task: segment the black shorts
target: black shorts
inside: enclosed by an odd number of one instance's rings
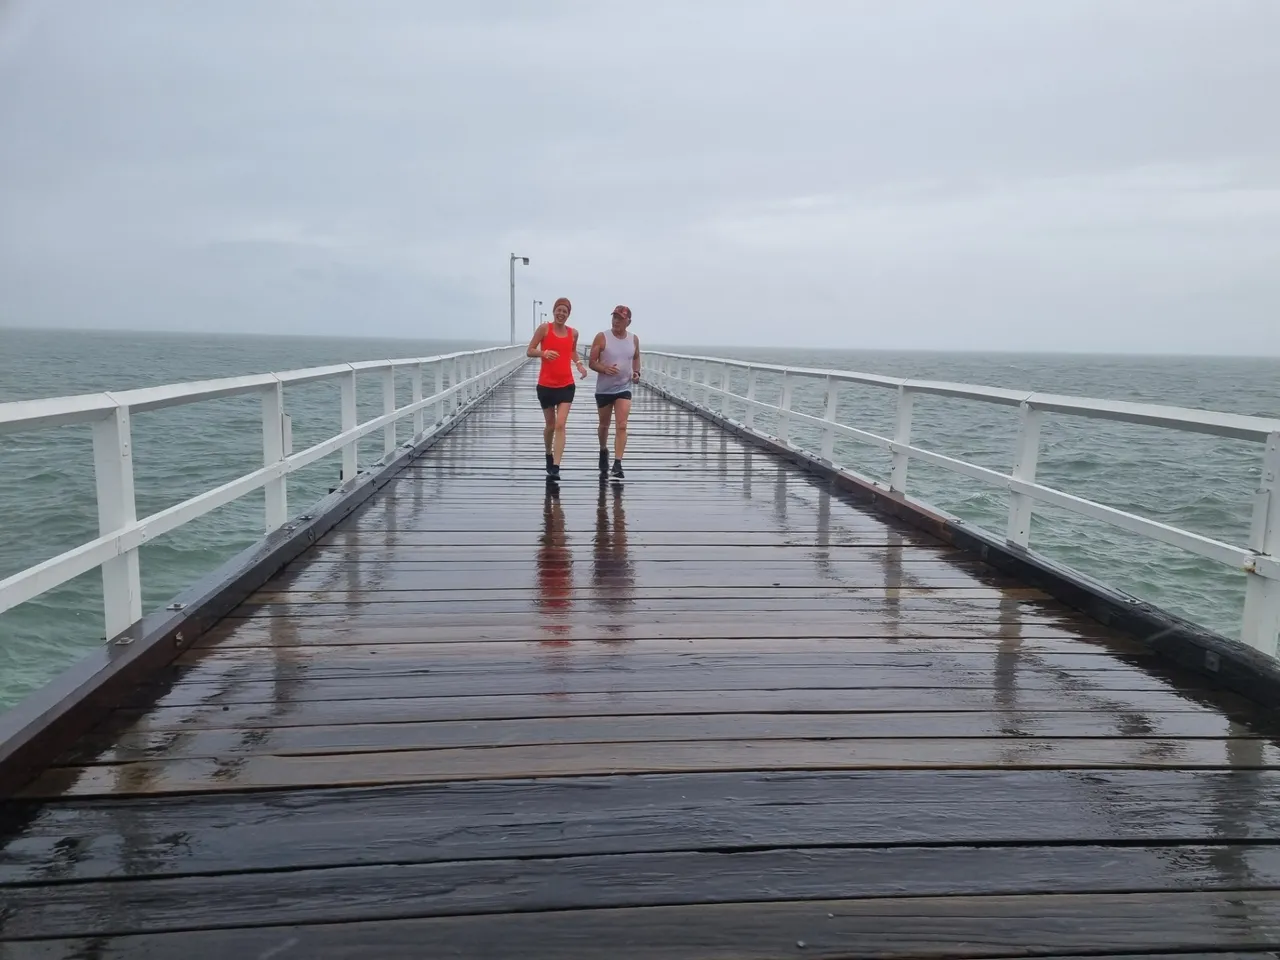
[[[539,384],[536,388],[539,404],[542,409],[549,409],[561,404],[572,404],[577,386],[574,383],[561,387],[549,387]]]
[[[632,393],[629,389],[618,393],[608,394],[595,394],[596,403],[598,408],[602,408],[612,405],[616,400],[621,399],[632,400]]]

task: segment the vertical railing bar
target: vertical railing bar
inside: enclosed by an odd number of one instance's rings
[[[411,397],[411,403],[416,404],[423,400],[423,363],[420,361],[410,367]],[[413,429],[413,437],[415,442],[425,433],[425,409],[419,408],[414,412]]]
[[[340,432],[352,431],[357,425],[357,382],[355,369],[351,368],[349,372],[339,375],[340,391]],[[341,478],[344,483],[356,477],[358,470],[358,440],[353,440],[343,445],[342,456]]]
[[[434,410],[434,416],[436,425],[442,423],[445,417],[445,399],[441,396],[445,388],[445,359],[435,361],[435,390],[434,395],[438,397]]]
[[[1280,559],[1280,432],[1269,434],[1265,446],[1263,467],[1258,489],[1255,495],[1248,547],[1255,552],[1272,559]],[[1277,647],[1280,642],[1280,581],[1256,570],[1246,573],[1246,594],[1243,615],[1241,639],[1247,644],[1270,656],[1277,656]]]
[[[753,402],[756,398],[757,381],[758,369],[752,365],[748,372],[746,395],[747,403],[745,409],[744,422],[748,428],[754,429],[756,408]]]
[[[130,408],[120,404],[106,419],[94,422],[93,439],[97,501],[100,535],[106,535],[137,522],[132,455]],[[101,564],[105,634],[109,640],[142,618],[142,603],[139,554],[136,548]]]
[[[1024,401],[1020,406],[1020,422],[1013,468],[1011,474],[1014,479],[1031,483],[1035,481],[1043,413]],[[1024,548],[1029,547],[1034,505],[1034,500],[1011,488],[1006,539],[1011,543]]]
[[[898,389],[898,399],[894,439],[895,444],[905,446],[910,444],[913,408],[915,393],[901,384]],[[910,455],[907,450],[895,450],[892,455],[892,464],[890,486],[891,492],[905,495]]]
[[[384,416],[394,414],[397,408],[395,370],[394,366],[389,366],[381,372],[382,390],[382,411]],[[394,420],[384,426],[384,436],[383,459],[389,458],[396,450],[398,433],[397,429],[398,423]]]
[[[277,377],[274,385],[266,388],[262,393],[262,434],[264,467],[269,467],[284,460],[287,455],[283,386]],[[287,475],[282,474],[279,478],[268,480],[264,487],[265,513],[265,531],[270,533],[284,525],[288,519],[287,490]]]
[[[832,462],[834,452],[835,430],[834,426],[837,417],[839,394],[839,383],[835,378],[828,376],[826,380],[826,400],[825,419],[830,426],[825,429],[822,442],[822,456],[828,463]]]
[[[790,416],[789,415],[792,403],[793,379],[789,370],[783,374],[782,396],[779,406],[778,437],[785,443],[789,443]]]

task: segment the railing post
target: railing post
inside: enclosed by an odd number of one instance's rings
[[[445,400],[439,396],[444,392],[445,360],[436,360],[435,365],[435,382],[434,395],[438,397],[434,409],[434,419],[436,424],[442,423],[445,415]]]
[[[823,436],[821,454],[826,461],[832,462],[834,452],[835,430],[834,425],[837,418],[839,382],[828,375],[827,379],[825,420],[831,425],[826,428]]]
[[[756,410],[754,403],[756,397],[757,377],[758,370],[754,367],[750,367],[748,373],[748,378],[747,383],[745,417],[744,422],[749,429],[754,429]]]
[[[907,389],[905,385],[900,385],[899,390],[894,441],[898,444],[905,446],[910,444],[914,392]],[[905,495],[909,460],[909,453],[904,450],[892,452],[892,461],[890,491]]]
[[[352,369],[340,378],[341,407],[341,419],[340,430],[344,433],[357,427],[357,410],[356,371]],[[352,440],[342,447],[342,459],[341,480],[345,482],[355,477],[358,471],[358,441]]]
[[[137,522],[132,455],[130,411],[127,406],[119,406],[107,418],[94,424],[93,440],[100,535],[107,535]],[[142,601],[138,550],[132,549],[104,563],[102,569],[105,633],[109,640],[142,618]]]
[[[278,379],[274,385],[266,388],[262,395],[262,429],[264,466],[269,467],[284,460],[287,455],[285,430],[283,385]],[[283,475],[278,478],[267,481],[264,487],[265,501],[265,531],[270,533],[284,525],[288,519],[287,492],[287,477]]]
[[[789,443],[790,412],[792,401],[793,381],[789,370],[783,375],[782,395],[779,407],[779,437],[783,443]]]
[[[1280,559],[1280,433],[1271,433],[1266,441],[1261,481],[1255,497],[1249,540],[1249,549],[1270,559]],[[1280,637],[1280,581],[1264,573],[1248,572],[1241,637],[1245,643],[1270,656],[1277,656],[1277,644]]]
[[[383,416],[396,412],[396,405],[395,372],[394,367],[388,367],[382,374]],[[397,438],[397,423],[393,422],[384,426],[384,448],[383,459],[385,460],[393,454],[396,448]]]
[[[417,405],[423,398],[423,366],[420,362],[411,367],[411,402]],[[425,432],[425,410],[419,407],[414,414],[413,427],[413,432],[415,440]]]
[[[1031,483],[1035,481],[1043,413],[1024,401],[1020,406],[1020,425],[1012,474],[1014,479]],[[1028,496],[1011,489],[1007,532],[1006,537],[1009,542],[1024,548],[1029,546],[1034,501]]]
[[[728,364],[720,364],[720,394],[719,399],[720,403],[719,412],[722,416],[727,416],[728,412],[729,376],[730,376]]]

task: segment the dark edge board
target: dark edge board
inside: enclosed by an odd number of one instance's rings
[[[829,481],[835,490],[851,499],[926,532],[948,544],[974,554],[993,567],[1045,592],[1102,624],[1134,638],[1159,655],[1253,701],[1270,712],[1280,706],[1280,663],[1238,640],[1231,639],[1108,586],[1044,556],[1012,544],[919,501],[882,489],[822,458],[791,447],[645,381],[643,385],[657,395],[713,423],[738,438]]]
[[[412,448],[401,446],[390,461],[341,485],[288,524],[250,546],[182,591],[165,607],[151,613],[74,664],[0,716],[0,799],[7,798],[36,777],[52,757],[60,755],[115,708],[126,693],[186,650],[193,642],[294,559],[389,484],[402,470],[453,431],[481,403],[523,367],[522,363],[495,384],[494,388],[445,420],[436,431]]]

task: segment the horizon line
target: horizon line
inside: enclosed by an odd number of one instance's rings
[[[775,344],[754,343],[724,344],[662,342],[653,348],[665,351],[686,351],[711,349],[813,351],[831,350],[868,353],[993,355],[1026,356],[1192,357],[1210,359],[1280,359],[1280,353],[1215,353],[1187,350],[1141,352],[1080,348],[1065,349],[951,348],[896,347],[888,346],[865,347],[821,345],[780,346]],[[201,330],[178,331],[119,327],[88,328],[69,326],[35,327],[0,323],[0,331],[39,333],[127,334],[182,337],[243,338],[308,340],[437,342],[444,343],[473,343],[498,346],[508,346],[499,339],[373,334],[361,336],[326,333],[291,333],[207,331]]]

